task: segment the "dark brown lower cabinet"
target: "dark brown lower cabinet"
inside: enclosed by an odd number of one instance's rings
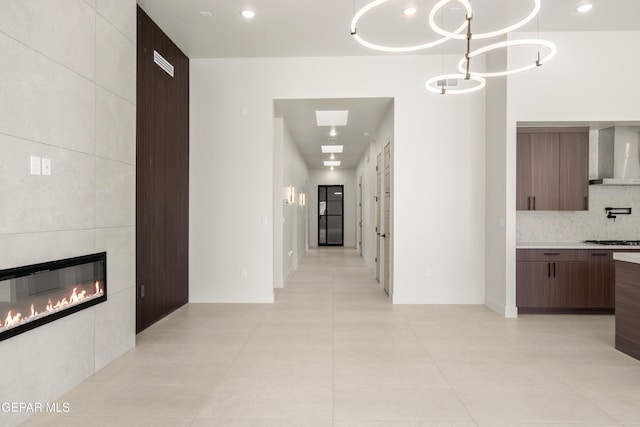
[[[581,261],[551,261],[547,262],[517,262],[517,306],[524,309],[529,308],[545,309],[550,308],[579,308],[587,306],[588,296],[587,290],[588,272],[588,263]]]
[[[520,313],[613,313],[613,307],[611,303],[611,276],[610,265],[611,251],[607,250],[603,251],[591,250],[518,249],[516,271],[516,303]]]
[[[611,297],[611,290],[612,286],[611,277],[611,251],[607,250],[589,250],[589,274],[588,281],[589,285],[588,302],[587,307],[599,308],[604,307],[613,308]]]

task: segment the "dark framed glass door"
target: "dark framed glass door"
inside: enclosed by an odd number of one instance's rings
[[[343,215],[344,185],[318,185],[318,246],[343,246],[343,228],[344,224]]]

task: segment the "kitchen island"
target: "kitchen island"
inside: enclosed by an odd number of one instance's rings
[[[640,360],[640,253],[614,253],[613,257],[615,261],[615,291],[616,325],[615,348],[635,358]]]

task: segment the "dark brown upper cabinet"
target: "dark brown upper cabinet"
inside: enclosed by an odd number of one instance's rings
[[[516,210],[564,210],[571,211],[588,210],[588,143],[589,139],[588,128],[517,128],[517,191]]]

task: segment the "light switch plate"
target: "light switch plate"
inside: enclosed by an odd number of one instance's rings
[[[30,156],[30,174],[33,175],[41,175],[41,157],[39,156],[32,156],[34,155]]]
[[[46,175],[47,176],[51,175],[51,159],[47,158],[42,158],[42,175]]]

